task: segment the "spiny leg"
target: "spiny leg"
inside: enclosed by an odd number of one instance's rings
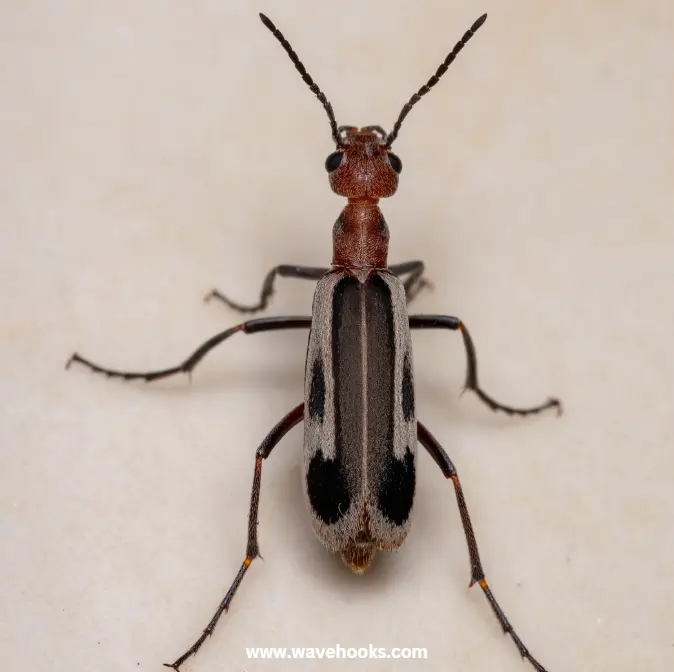
[[[496,401],[488,395],[479,387],[477,371],[477,362],[476,351],[471,337],[467,329],[460,319],[451,316],[431,315],[414,315],[409,318],[410,329],[426,329],[441,328],[461,331],[466,352],[468,366],[465,389],[474,391],[480,399],[493,411],[500,410],[510,415],[516,414],[523,416],[534,414],[553,407],[557,409],[557,414],[562,415],[562,404],[557,398],[550,398],[540,405],[529,408],[517,408],[504,405]]]
[[[419,442],[425,447],[442,471],[446,478],[451,479],[454,487],[458,506],[468,548],[471,568],[471,575],[470,586],[478,583],[485,595],[504,632],[510,635],[523,658],[527,659],[538,672],[546,672],[546,670],[530,653],[511,625],[488,585],[480,560],[476,539],[462,489],[456,469],[449,457],[435,438],[422,423],[417,422],[417,434]]]
[[[418,295],[420,291],[426,287],[433,288],[432,282],[423,277],[425,266],[423,261],[417,260],[391,265],[388,269],[397,276],[410,275],[403,283],[408,304]]]
[[[224,303],[232,309],[241,313],[254,313],[266,309],[274,292],[274,284],[277,276],[311,280],[319,280],[329,269],[325,268],[285,265],[280,265],[271,269],[266,276],[261,289],[259,299],[257,303],[248,305],[239,303],[232,300],[215,288],[205,296],[204,300],[209,301],[212,299],[216,299]]]
[[[255,466],[249,514],[247,545],[245,558],[233,582],[210,622],[192,646],[172,664],[165,663],[164,666],[178,670],[183,663],[198,651],[206,639],[211,635],[223,613],[227,611],[231,602],[249,567],[255,558],[260,555],[257,534],[262,465],[263,460],[267,458],[273,449],[287,433],[303,419],[304,407],[303,402],[285,416],[268,434],[256,452]]]
[[[66,364],[67,370],[73,362],[82,364],[94,372],[103,374],[109,377],[122,378],[126,380],[142,379],[148,382],[183,373],[190,375],[199,362],[215,347],[236,333],[241,332],[248,334],[270,331],[298,328],[311,328],[311,317],[285,317],[265,318],[250,320],[232,327],[212,337],[204,343],[179,365],[165,369],[146,372],[136,372],[120,371],[102,367],[88,360],[76,353],[72,355]]]

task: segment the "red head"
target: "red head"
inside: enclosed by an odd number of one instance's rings
[[[391,152],[386,143],[386,138],[382,130],[376,127],[366,127],[359,129],[352,127],[339,127],[340,143],[337,150],[328,156],[324,165],[328,172],[331,188],[336,194],[347,197],[351,203],[376,203],[378,199],[391,196],[396,192],[398,184],[398,176],[402,169],[402,164],[399,158]]]

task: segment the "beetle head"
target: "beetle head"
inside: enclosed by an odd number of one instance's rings
[[[340,143],[336,151],[330,154],[326,160],[325,167],[328,173],[331,187],[336,194],[358,201],[368,201],[391,196],[397,191],[398,177],[402,169],[402,164],[399,158],[391,152],[386,142],[386,133],[379,126],[370,126],[359,129],[355,127],[342,127],[338,128]]]

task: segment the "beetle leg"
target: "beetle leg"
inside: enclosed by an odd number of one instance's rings
[[[562,412],[562,404],[557,398],[550,398],[541,404],[530,408],[517,408],[504,405],[494,400],[479,387],[477,371],[477,362],[476,351],[471,337],[467,329],[460,319],[451,316],[433,315],[416,315],[409,318],[410,329],[419,329],[442,328],[453,330],[459,330],[462,335],[467,356],[468,368],[465,385],[465,389],[474,391],[480,399],[493,411],[500,410],[510,415],[516,414],[524,416],[537,413],[550,408],[556,408],[559,416]]]
[[[327,273],[329,269],[325,268],[285,265],[280,265],[271,269],[266,276],[261,289],[259,299],[257,303],[248,305],[239,303],[232,300],[215,288],[205,296],[204,300],[209,301],[212,299],[216,299],[224,303],[229,307],[238,312],[243,313],[254,313],[266,309],[274,292],[274,284],[277,276],[312,280],[317,280]]]
[[[66,364],[67,370],[73,362],[82,364],[94,372],[103,374],[109,377],[122,378],[126,380],[142,379],[148,382],[183,373],[190,375],[199,362],[203,359],[205,355],[218,345],[233,335],[239,332],[250,334],[267,331],[297,328],[311,328],[311,317],[285,317],[265,318],[250,320],[234,326],[214,336],[205,342],[180,364],[170,368],[146,372],[136,372],[120,371],[102,367],[88,360],[76,353],[72,355]]]
[[[178,670],[183,663],[197,652],[205,641],[213,632],[219,619],[228,608],[245,574],[255,558],[260,555],[257,534],[262,465],[263,460],[267,458],[273,449],[287,433],[303,419],[304,411],[304,402],[285,416],[268,434],[256,452],[255,466],[249,514],[248,535],[245,558],[234,580],[210,622],[192,646],[172,664],[165,663],[164,666]]]
[[[521,656],[529,661],[537,672],[546,672],[545,668],[532,656],[510,623],[489,587],[482,567],[475,536],[457,471],[449,457],[435,438],[422,423],[417,422],[417,434],[419,442],[427,449],[446,477],[452,481],[455,491],[458,506],[468,548],[471,570],[470,586],[478,583],[485,595],[504,632],[511,637],[518,649]]]
[[[432,282],[423,277],[425,266],[423,261],[417,260],[392,265],[388,268],[391,272],[399,276],[410,274],[409,277],[403,282],[408,305],[418,294],[425,287],[433,288]]]
[[[328,272],[328,268],[285,265],[279,265],[269,271],[263,282],[258,302],[250,305],[241,304],[232,300],[215,288],[205,296],[204,301],[215,299],[224,303],[235,311],[243,313],[254,313],[266,309],[274,292],[275,281],[277,276],[311,280],[318,280]],[[410,261],[391,266],[389,270],[398,276],[410,274],[404,283],[408,304],[425,287],[432,287],[431,282],[422,277],[424,270],[424,263],[420,261]]]

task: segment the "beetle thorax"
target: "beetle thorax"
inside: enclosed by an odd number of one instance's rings
[[[389,235],[389,230],[383,215],[376,202],[350,202],[342,211],[333,228],[333,266],[349,268],[386,268],[387,262]]]

